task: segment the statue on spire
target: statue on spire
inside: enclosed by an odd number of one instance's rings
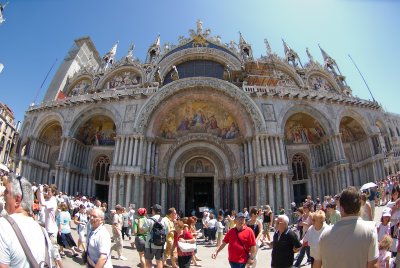
[[[342,75],[338,66],[336,63],[336,61],[331,57],[323,50],[319,44],[318,45],[319,47],[324,60],[324,65],[325,69],[326,69],[332,72],[333,74],[342,76]],[[336,66],[336,70],[335,68]],[[336,71],[337,68],[337,72]],[[338,72],[338,74],[336,73]]]
[[[117,46],[118,48],[119,41],[117,41],[114,45],[109,52],[107,52],[103,59],[105,63],[105,69],[106,69],[111,65],[114,63],[114,59],[117,51]]]
[[[160,53],[160,35],[159,33],[155,41],[151,46],[148,51],[148,55],[147,56],[146,61],[150,63],[154,62],[156,58],[157,58]]]
[[[203,23],[200,19],[198,20],[197,21],[197,35],[202,35],[203,33]]]
[[[284,47],[285,58],[288,63],[291,63],[294,68],[297,68],[298,64],[296,63],[296,59],[297,59],[301,67],[302,68],[303,68],[302,64],[298,55],[292,48],[290,48],[288,44],[282,39]]]
[[[8,3],[7,1],[4,5],[0,3],[0,25],[5,21],[3,13],[4,12],[4,8],[8,5]]]
[[[242,57],[245,61],[249,60],[253,58],[251,45],[247,43],[240,31],[239,32],[239,36],[240,34],[239,41],[239,47]]]

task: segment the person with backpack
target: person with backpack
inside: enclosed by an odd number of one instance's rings
[[[167,224],[160,214],[161,214],[162,208],[160,204],[156,204],[151,207],[152,216],[146,220],[143,226],[143,231],[148,233],[146,240],[145,248],[145,252],[146,268],[152,268],[153,266],[152,261],[154,257],[156,260],[157,268],[163,268],[163,259],[164,247],[166,240],[166,228]]]

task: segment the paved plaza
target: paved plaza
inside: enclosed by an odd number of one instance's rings
[[[226,247],[220,252],[216,260],[211,259],[211,254],[215,251],[215,246],[202,245],[202,240],[200,240],[198,247],[198,256],[203,260],[198,263],[204,267],[211,268],[229,267],[228,259],[228,252]],[[112,258],[112,262],[115,267],[123,268],[134,267],[138,267],[139,261],[138,255],[136,250],[132,249],[129,242],[126,237],[124,243],[123,255],[129,259],[126,261],[122,261]],[[271,251],[273,250],[269,249],[262,249],[258,251],[257,263],[257,267],[270,267],[271,257]],[[79,267],[83,267],[80,256],[75,258],[68,257],[64,257],[63,261],[66,268]],[[382,211],[384,207],[376,207],[375,216],[375,222],[378,222]],[[73,236],[76,242],[78,237],[74,227]],[[106,225],[110,233],[111,235],[111,225]],[[305,265],[301,267],[310,268],[312,265]],[[112,254],[113,257],[117,256],[115,250]],[[306,259],[305,257],[302,264],[305,264]],[[271,233],[272,238],[273,233]]]

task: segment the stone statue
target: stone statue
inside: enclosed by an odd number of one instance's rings
[[[3,14],[4,8],[7,6],[8,2],[3,5],[0,3],[0,24],[2,24],[5,20]]]
[[[175,65],[173,66],[172,67],[171,78],[174,82],[175,81],[179,79],[179,74],[177,69]]]
[[[160,87],[161,86],[163,81],[162,80],[161,74],[160,71],[160,67],[157,67],[157,69],[154,75],[154,80],[159,83]]]
[[[228,63],[224,69],[223,75],[223,79],[227,81],[231,81],[231,76],[230,65],[229,67]]]
[[[133,62],[133,51],[135,47],[135,44],[132,42],[128,50],[128,53],[126,58],[129,59],[131,59]]]
[[[199,19],[197,22],[197,33],[198,35],[202,35],[203,29],[203,22]]]

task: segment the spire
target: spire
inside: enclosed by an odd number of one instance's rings
[[[272,55],[272,53],[273,55],[272,50],[269,43],[267,39],[265,37],[264,42],[266,49],[267,55]]]
[[[239,42],[239,46],[245,45],[249,45],[248,44],[244,38],[241,32],[239,31],[240,38]]]
[[[132,60],[133,62],[133,51],[135,47],[135,44],[132,42],[128,50],[128,54],[127,54],[126,58]]]
[[[293,67],[297,68],[297,66],[296,59],[297,59],[301,67],[302,68],[303,68],[302,64],[298,55],[284,40],[282,37],[282,39],[284,47],[285,58],[287,62],[292,64]]]
[[[239,47],[242,57],[245,61],[253,58],[251,45],[247,43],[240,31],[239,32]]]
[[[331,57],[321,48],[320,44],[318,44],[319,47],[323,57],[324,61],[324,67],[335,74],[335,75],[337,74],[335,68],[335,66],[337,70],[340,75],[341,75],[340,69],[339,69],[338,65],[337,65],[335,60]]]
[[[148,51],[148,54],[146,60],[147,62],[151,62],[154,61],[159,54],[160,52],[160,35],[159,33],[156,39],[152,45],[150,47]]]
[[[115,56],[117,51],[117,46],[118,48],[119,41],[117,41],[111,49],[103,58],[104,61],[106,65],[105,68],[107,69],[109,65],[112,65],[114,61]]]
[[[311,63],[314,63],[315,62],[313,57],[309,51],[309,49],[307,46],[306,51],[307,55]]]

